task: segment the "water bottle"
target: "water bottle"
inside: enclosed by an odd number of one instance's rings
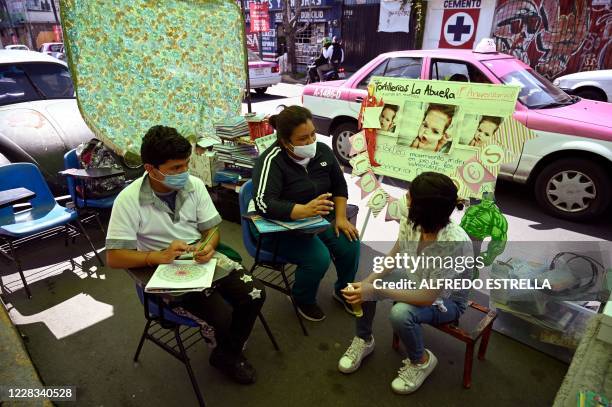
[[[363,316],[363,312],[361,304],[351,304],[351,305],[356,317],[358,317],[358,318]],[[349,283],[347,286],[347,291],[353,291],[356,289],[352,286],[353,285]]]

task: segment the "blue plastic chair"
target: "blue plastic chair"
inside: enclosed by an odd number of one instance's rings
[[[82,210],[91,210],[91,213],[94,217],[103,233],[106,233],[103,225],[99,217],[98,209],[111,209],[118,194],[108,197],[97,199],[88,198],[86,202],[77,194],[77,183],[75,178],[71,176],[67,176],[66,179],[69,193],[76,207],[78,212]],[[64,169],[70,169],[74,168],[78,169],[82,168],[79,161],[76,153],[76,149],[72,149],[64,155]]]
[[[22,187],[26,188],[37,194],[31,201],[31,208],[15,213],[11,206],[0,209],[0,237],[7,242],[11,253],[11,258],[15,263],[28,297],[32,297],[24,275],[20,261],[16,254],[14,244],[17,240],[32,236],[51,229],[64,226],[67,237],[70,225],[75,229],[71,223],[75,223],[88,241],[100,264],[104,265],[89,236],[84,229],[75,211],[61,206],[56,202],[38,167],[30,163],[17,163],[0,166],[0,190],[5,190]]]
[[[138,283],[136,283],[136,288],[140,301],[144,305],[146,324],[133,359],[136,364],[146,338],[172,355],[184,364],[186,368],[193,388],[200,406],[205,406],[205,402],[196,379],[188,356],[186,350],[205,337],[198,338],[199,329],[194,332],[192,328],[199,328],[199,324],[190,318],[183,317],[175,313],[169,308],[163,304],[163,302],[159,296],[153,296],[144,292],[143,287]],[[173,332],[173,337],[167,338],[169,331]],[[185,338],[181,336],[189,330],[189,335]],[[173,338],[176,343],[173,345],[170,344]],[[191,342],[186,346],[187,341]],[[159,334],[160,330],[164,333]],[[196,339],[192,339],[195,335]]]
[[[130,272],[131,277],[135,280],[137,293],[141,303],[143,304],[146,324],[133,359],[136,363],[146,338],[175,357],[185,365],[200,406],[205,406],[205,402],[198,385],[186,351],[202,339],[206,339],[202,334],[198,339],[197,334],[201,333],[199,324],[190,318],[176,314],[169,306],[164,303],[160,296],[146,293],[144,291],[142,283],[134,274]],[[275,350],[280,350],[275,338],[261,312],[258,316]],[[173,332],[173,337],[168,338],[169,331]],[[176,344],[171,344],[173,339]],[[195,332],[192,328],[198,328]]]
[[[250,274],[257,278],[266,286],[281,292],[289,297],[292,303],[297,318],[305,336],[309,336],[306,328],[298,312],[297,306],[292,294],[289,278],[294,277],[295,269],[291,270],[287,273],[290,262],[287,260],[262,247],[261,242],[263,238],[261,235],[257,241],[250,230],[250,220],[244,217],[248,212],[248,207],[253,195],[253,184],[250,179],[240,188],[239,197],[239,203],[241,218],[241,225],[243,241],[244,245],[248,252],[254,259],[254,263],[250,270]],[[271,270],[273,271],[264,275],[265,272],[259,272],[263,269]],[[279,272],[281,276],[275,275],[274,271]],[[279,236],[273,236],[273,238],[279,238]]]

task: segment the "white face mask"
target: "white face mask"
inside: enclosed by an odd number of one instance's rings
[[[309,158],[313,159],[316,154],[316,145],[317,145],[316,141],[313,143],[301,146],[293,146],[293,153],[299,157],[302,158]]]

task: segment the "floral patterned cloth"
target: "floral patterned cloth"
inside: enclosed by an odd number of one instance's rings
[[[185,136],[193,139],[206,134],[213,134],[213,123],[226,117],[240,114],[246,71],[242,17],[235,0],[167,0],[161,1],[133,0],[60,0],[61,14],[69,65],[76,90],[79,108],[84,119],[94,134],[120,155],[139,156],[141,138],[151,126],[159,124],[175,127]]]

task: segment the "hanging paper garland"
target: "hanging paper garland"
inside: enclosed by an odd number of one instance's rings
[[[394,221],[399,222],[401,215],[401,210],[400,206],[402,201],[395,198],[389,195],[387,201],[388,201],[387,208],[385,215],[385,221]]]
[[[360,176],[371,170],[371,166],[367,152],[354,156],[349,162],[352,167],[352,176]]]
[[[362,130],[349,138],[349,142],[351,147],[349,152],[349,156],[353,156],[362,152],[366,151],[367,146],[364,131]]]
[[[367,205],[372,211],[374,217],[377,217],[387,204],[389,196],[383,189],[379,187],[371,196],[367,204]]]
[[[361,199],[363,199],[370,194],[380,187],[380,183],[378,179],[374,173],[369,169],[355,184],[360,188],[361,192]]]

